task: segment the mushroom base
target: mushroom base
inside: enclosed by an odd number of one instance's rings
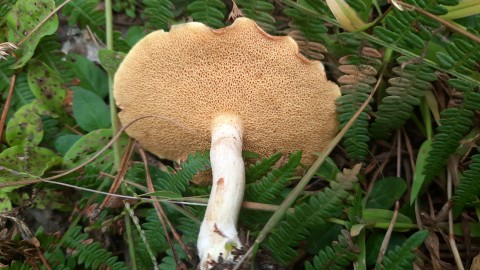
[[[204,219],[201,226],[197,244],[201,269],[209,269],[213,267],[218,263],[233,262],[240,258],[235,251],[243,247],[238,237],[236,225],[243,197],[245,182],[245,173],[244,162],[242,156],[242,142],[243,128],[240,119],[233,115],[222,115],[216,117],[213,122],[212,131],[212,141],[210,155],[213,179],[213,184]]]

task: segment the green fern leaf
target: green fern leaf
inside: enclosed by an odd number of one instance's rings
[[[389,80],[391,86],[386,89],[387,96],[383,98],[378,108],[376,121],[371,125],[371,131],[374,136],[381,139],[388,137],[392,131],[399,128],[409,119],[414,107],[419,105],[425,93],[425,91],[432,88],[430,82],[438,79],[431,68],[422,64],[406,64],[408,65],[393,67],[393,72],[398,76]],[[401,64],[409,60],[402,57],[396,60]]]
[[[342,96],[336,100],[337,105],[338,119],[340,123],[340,129],[344,127],[360,107],[368,98],[373,89],[373,85],[376,81],[375,75],[377,74],[377,70],[381,65],[381,61],[376,57],[381,57],[380,53],[374,49],[369,47],[364,47],[360,50],[376,51],[377,56],[373,57],[360,55],[349,55],[342,57],[339,61],[341,65],[337,68],[345,74],[338,79],[338,83],[343,84],[340,88]],[[367,113],[372,110],[368,104],[345,135],[343,139],[343,145],[349,158],[357,161],[362,160],[368,155],[368,144],[370,140],[368,129],[369,123],[369,117]]]
[[[442,46],[446,50],[435,53],[440,66],[446,69],[453,69],[461,73],[465,74],[469,74],[476,73],[478,68],[478,64],[480,61],[480,44],[470,39],[460,35],[453,35],[448,41],[444,39]],[[480,33],[471,28],[470,31],[473,34],[478,36]]]
[[[15,111],[19,109],[21,107],[34,101],[35,97],[33,93],[30,88],[27,77],[27,73],[22,73],[17,76],[15,84],[15,88],[14,95],[13,95],[11,107],[15,109]]]
[[[392,270],[411,269],[416,256],[413,251],[419,247],[425,240],[429,234],[429,230],[423,230],[415,233],[406,240],[402,245],[397,247],[393,250],[389,251],[383,259],[382,264],[377,264],[375,269],[382,270]]]
[[[69,234],[65,234],[63,241],[63,245],[65,248],[69,248],[77,251],[69,255],[77,259],[79,264],[83,264],[86,269],[98,269],[106,267],[113,269],[120,269],[118,270],[128,269],[126,265],[122,262],[119,262],[117,257],[112,255],[112,253],[103,248],[98,242],[89,243],[85,241],[89,238],[88,234],[81,233],[82,228],[80,226],[76,226],[71,230]]]
[[[246,173],[246,179],[247,183],[256,181],[260,179],[267,174],[281,157],[282,157],[282,153],[276,153],[271,156],[267,158],[264,158],[254,164],[252,164],[247,168]]]
[[[174,14],[173,12],[175,8],[173,4],[168,0],[144,0],[143,2],[145,6],[144,12],[145,20],[145,25],[148,29],[155,30],[159,29],[168,30],[173,22],[174,20]]]
[[[224,25],[223,21],[225,17],[226,12],[226,8],[223,2],[219,0],[194,0],[187,6],[187,10],[194,20],[201,22],[213,28],[222,28]]]
[[[71,82],[74,77],[73,71],[69,68],[64,59],[65,55],[61,50],[61,43],[59,37],[56,35],[50,35],[42,38],[39,44],[36,49],[35,54],[35,58],[43,62],[58,73],[64,82]]]
[[[347,198],[348,194],[345,190],[334,190],[327,188],[322,192],[315,196],[310,198],[309,202],[301,204],[296,207],[293,214],[287,214],[286,219],[280,223],[278,227],[273,230],[270,236],[264,245],[268,250],[272,251],[272,256],[283,265],[287,265],[297,256],[297,252],[292,248],[299,245],[299,241],[306,238],[310,233],[309,231],[319,224],[324,224],[326,219],[339,215],[344,206],[343,201]]]
[[[306,270],[322,270],[327,269],[338,270],[347,269],[347,267],[351,265],[351,263],[357,260],[357,256],[356,252],[351,250],[347,239],[342,235],[338,235],[338,242],[336,241],[332,243],[332,247],[328,246],[324,249],[319,252],[313,259],[312,263],[308,262],[304,265]]]
[[[448,83],[458,90],[463,92],[463,104],[458,108],[450,108],[446,109],[441,112],[440,126],[439,126],[426,161],[427,162],[424,173],[427,179],[431,179],[438,174],[446,163],[449,156],[454,153],[459,145],[462,138],[470,129],[473,124],[474,110],[480,110],[480,94],[473,91],[473,87],[457,79],[451,79]]]
[[[268,32],[274,32],[276,28],[275,27],[275,18],[271,14],[275,7],[269,1],[263,0],[237,0],[236,2],[245,16],[254,20],[255,20],[258,25],[264,30]]]
[[[170,172],[165,172],[157,169],[152,172],[152,180],[156,191],[171,191],[176,193],[181,194],[185,191],[189,184],[189,183],[198,172],[208,170],[210,167],[209,151],[202,152],[198,151],[197,152],[188,156],[187,161],[181,164],[181,169],[174,170],[170,168]]]
[[[10,66],[15,63],[15,58],[11,57],[8,57],[7,60],[0,60],[0,93],[7,92],[5,91],[9,88],[11,81],[11,77],[13,74],[13,70]]]
[[[148,242],[149,247],[152,252],[156,255],[169,249],[169,245],[165,236],[163,227],[158,217],[157,213],[155,209],[149,209],[146,214],[146,221],[142,225],[142,229]],[[135,252],[137,255],[137,262],[139,269],[153,269],[152,261],[146,246],[139,235],[139,232],[135,230],[134,232]]]
[[[65,5],[62,9],[62,13],[68,20],[69,25],[78,25],[83,28],[88,26],[97,34],[104,33],[101,29],[105,22],[105,18],[104,14],[101,10],[97,9],[97,5],[99,4],[99,0],[74,0]]]
[[[284,189],[286,184],[289,182],[290,178],[294,173],[296,169],[300,164],[302,154],[300,150],[290,156],[288,161],[285,165],[278,169],[273,170],[260,180],[252,183],[248,184],[245,189],[245,200],[250,200],[263,203],[270,203],[276,199]]]
[[[475,154],[477,155],[472,156],[472,162],[469,166],[469,169],[465,171],[463,176],[460,182],[455,191],[454,195],[452,199],[454,203],[453,206],[453,211],[456,216],[460,214],[465,206],[475,201],[480,194],[480,154]]]

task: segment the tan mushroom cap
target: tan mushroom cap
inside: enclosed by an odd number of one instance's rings
[[[264,32],[251,19],[239,18],[230,26],[215,31],[201,23],[190,23],[173,26],[170,32],[157,31],[148,35],[134,46],[126,57],[115,75],[114,93],[117,104],[121,110],[119,116],[123,125],[143,116],[157,116],[141,120],[127,129],[128,134],[139,141],[143,147],[159,157],[174,160],[184,159],[189,153],[210,148],[212,119],[221,114],[237,114],[244,124],[244,149],[266,156],[279,151],[283,152],[304,151],[303,163],[309,164],[314,161],[313,153],[322,151],[336,133],[338,126],[335,109],[335,99],[341,95],[338,86],[327,79],[321,62],[308,60],[299,53],[297,44],[289,37],[274,37]]]

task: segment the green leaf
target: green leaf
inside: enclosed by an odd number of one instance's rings
[[[100,129],[91,132],[83,136],[79,139],[72,145],[64,156],[63,163],[65,167],[70,168],[82,163],[93,155],[103,147],[110,141],[112,137],[112,133],[111,129]],[[95,161],[101,163],[105,160],[113,160],[113,156],[111,156],[111,151],[107,151]]]
[[[7,142],[10,146],[21,145],[38,145],[42,141],[44,133],[42,121],[39,115],[51,115],[51,113],[47,111],[37,103],[31,103],[21,107],[19,110],[18,109],[10,120],[7,125],[5,137]]]
[[[77,142],[82,136],[74,134],[66,134],[68,135],[59,136],[55,141],[55,147],[58,152],[64,156],[75,142]]]
[[[86,58],[82,56],[74,54],[69,54],[67,58],[69,60],[69,64],[75,75],[80,81],[79,86],[83,88],[91,91],[95,93],[99,96],[103,98],[107,96],[108,92],[108,78],[105,71],[104,71],[92,62]]]
[[[73,102],[73,114],[75,119],[81,128],[87,131],[91,131],[99,129],[106,128],[110,127],[111,123],[110,114],[109,109],[106,103],[98,96],[94,93],[90,91],[84,89],[80,87],[71,87],[74,91]]]
[[[99,59],[101,63],[105,70],[112,75],[114,75],[116,71],[126,55],[125,53],[113,51],[114,50],[111,50],[103,49],[99,51]]]
[[[7,211],[11,211],[12,209],[12,205],[7,192],[3,191],[0,190],[0,214]]]
[[[6,183],[7,182],[11,182],[22,179],[23,180],[34,179],[42,176],[46,171],[54,166],[61,164],[61,158],[56,155],[50,150],[45,148],[18,145],[7,149],[0,153],[0,182]],[[17,186],[13,187],[8,187],[2,188],[2,192],[8,192],[19,187]]]
[[[67,95],[67,89],[63,85],[63,83],[58,73],[50,68],[44,63],[37,60],[33,60],[29,62],[28,75],[28,81],[31,90],[37,99],[48,109],[54,113],[66,117],[64,106],[64,102]]]
[[[412,186],[410,197],[410,204],[413,204],[417,198],[423,186],[426,179],[426,175],[424,173],[427,162],[428,153],[431,151],[432,140],[425,140],[422,144],[419,150],[416,162],[413,181]]]
[[[375,182],[370,194],[369,199],[366,205],[369,208],[390,209],[394,204],[396,200],[400,199],[403,195],[406,189],[406,185],[405,181],[401,178],[395,177],[386,177]]]
[[[55,9],[55,4],[54,0],[19,0],[6,16],[8,31],[8,41],[10,42],[17,43],[24,39],[27,34],[31,31],[46,17]],[[43,36],[54,34],[58,27],[58,19],[56,14],[55,14],[41,26],[20,46],[20,50],[16,52],[21,55],[16,64],[15,63],[15,68],[23,67],[33,55],[38,43]]]

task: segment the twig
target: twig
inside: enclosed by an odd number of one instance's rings
[[[175,249],[172,242],[165,222],[166,216],[160,204],[156,199],[155,196],[151,196],[155,210],[164,230],[165,235],[168,243],[172,251],[174,257],[175,263],[177,270],[181,269],[178,264],[179,260]],[[155,192],[152,182],[148,166],[146,155],[142,148],[138,148],[145,167],[146,180],[149,192]],[[173,226],[169,223],[170,228],[173,233],[174,229]],[[187,249],[185,248],[186,254],[189,254]],[[175,237],[180,237],[174,232]],[[180,238],[179,243],[183,244]],[[182,244],[182,249],[184,246]]]
[[[480,37],[473,34],[459,27],[451,22],[433,14],[432,14],[417,6],[413,5],[400,1],[397,0],[396,3],[400,5],[405,7],[411,11],[415,11],[433,19],[439,22],[450,29],[459,33],[473,40],[478,43],[480,43]]]
[[[111,193],[117,193],[117,192],[120,187],[128,168],[127,163],[131,158],[133,153],[133,149],[131,141],[133,140],[129,139],[129,141],[127,147],[126,146],[127,151],[125,151],[120,164],[120,168],[114,170],[118,170],[118,171],[110,188],[108,192]],[[102,209],[107,206],[110,202],[112,198],[112,196],[107,196],[103,201],[99,208]]]
[[[462,262],[461,257],[457,248],[454,234],[453,219],[453,211],[451,207],[448,213],[449,234],[448,237],[451,250],[455,260],[456,265],[458,270],[464,270],[464,267]],[[452,173],[450,169],[451,168],[447,168],[447,192],[448,200],[451,200],[452,194]]]
[[[54,15],[64,6],[72,0],[67,0],[61,4],[52,11],[41,21],[35,26],[35,28],[28,32],[26,36],[16,44],[19,47],[35,32],[49,19]]]
[[[11,80],[8,94],[2,113],[0,120],[0,141],[2,140],[3,136],[3,130],[5,125],[6,119],[11,102],[13,96],[15,81],[16,83],[16,75],[14,74],[11,78]]]
[[[376,261],[377,265],[380,265],[383,259],[385,253],[388,247],[389,242],[398,216],[399,206],[399,204],[398,199],[395,203],[395,206],[393,215],[391,221],[384,238],[380,248],[380,250]]]

